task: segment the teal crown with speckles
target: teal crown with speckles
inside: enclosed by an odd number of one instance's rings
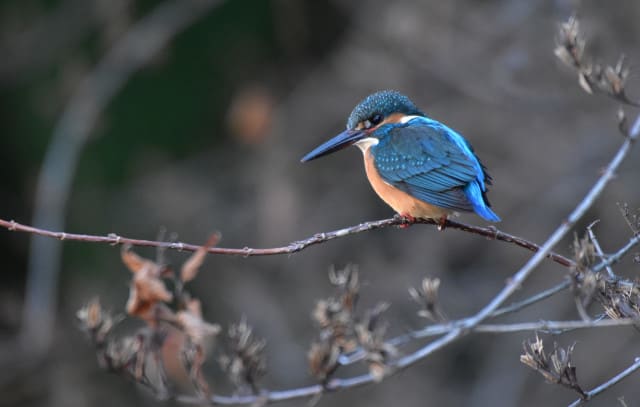
[[[397,91],[386,90],[374,93],[368,96],[364,99],[354,108],[349,117],[347,123],[347,129],[354,129],[358,123],[371,118],[376,114],[386,117],[394,113],[400,113],[408,115],[417,115],[424,116],[424,113],[418,109],[410,99]]]

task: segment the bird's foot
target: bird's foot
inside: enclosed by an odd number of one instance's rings
[[[445,229],[447,220],[447,215],[442,215],[438,221],[437,226],[438,231],[442,231]]]
[[[400,228],[405,229],[409,227],[414,223],[416,222],[416,218],[407,213],[401,213],[394,216],[404,222],[399,225]]]

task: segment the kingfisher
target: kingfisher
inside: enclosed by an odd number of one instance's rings
[[[300,162],[307,162],[332,153],[354,144],[362,151],[367,178],[377,195],[403,218],[410,222],[420,218],[439,221],[439,229],[443,228],[449,215],[461,212],[473,212],[488,221],[497,222],[501,219],[491,210],[487,195],[487,188],[493,180],[467,140],[457,132],[443,124],[426,116],[408,97],[396,91],[386,90],[370,94],[356,106],[348,117],[346,130],[316,148],[302,158]]]

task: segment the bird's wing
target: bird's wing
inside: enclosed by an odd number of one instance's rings
[[[375,166],[385,182],[417,198],[434,205],[454,210],[472,211],[473,207],[463,188],[476,181],[482,191],[485,191],[485,174],[482,166],[464,138],[444,125],[429,119],[418,118],[404,124],[394,124],[385,129],[379,129],[385,133],[374,148]]]

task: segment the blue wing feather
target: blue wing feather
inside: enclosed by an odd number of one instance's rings
[[[376,130],[376,135],[379,139],[379,143],[372,147],[376,167],[384,181],[423,201],[452,210],[474,211],[487,220],[498,221],[499,217],[491,210],[485,196],[486,184],[490,184],[491,180],[466,140],[456,132],[440,123],[424,117],[417,117],[405,123],[385,124]]]

